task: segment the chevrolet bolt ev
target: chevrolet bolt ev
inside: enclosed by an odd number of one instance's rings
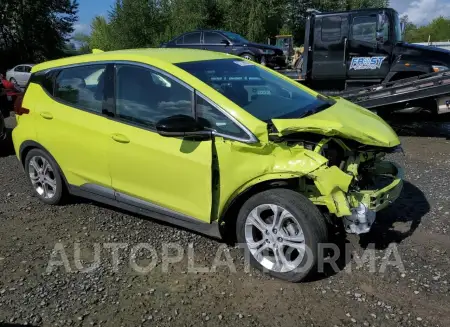
[[[399,197],[402,186],[402,169],[393,163],[383,160],[384,154],[400,150],[400,141],[391,128],[378,116],[343,99],[325,97],[258,64],[239,57],[215,52],[187,49],[147,49],[104,52],[46,62],[35,66],[23,100],[16,107],[17,126],[13,132],[15,150],[37,197],[46,204],[59,204],[70,194],[116,206],[216,237],[229,238],[245,245],[254,266],[276,277],[293,282],[299,281],[315,270],[319,259],[318,243],[327,242],[329,225],[339,222],[350,233],[368,233],[377,213]]]

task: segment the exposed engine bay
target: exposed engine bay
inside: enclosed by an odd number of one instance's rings
[[[348,233],[362,234],[368,232],[376,217],[376,212],[384,208],[399,196],[402,185],[397,165],[384,160],[386,153],[403,152],[401,146],[388,148],[365,145],[352,140],[335,137],[325,137],[319,134],[307,133],[295,133],[285,136],[274,136],[270,139],[275,142],[285,142],[290,146],[300,146],[319,154],[327,159],[327,167],[346,174],[351,180],[345,193],[344,199],[331,193],[333,201],[337,208],[336,216],[342,217],[345,228]],[[329,206],[321,201],[323,197],[319,192],[317,180],[313,183],[304,185],[301,192],[306,194],[313,202],[319,205],[323,204]],[[346,201],[350,210],[344,214],[340,214],[338,201]],[[330,173],[324,180],[333,178]]]

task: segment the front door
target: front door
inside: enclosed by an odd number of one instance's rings
[[[112,123],[110,159],[110,167],[112,182],[118,200],[134,206],[163,213],[175,217],[185,216],[209,222],[211,217],[211,180],[212,140],[197,141],[171,137],[163,137],[156,132],[155,125],[160,119],[179,114],[193,115],[193,90],[189,87],[161,72],[150,68],[128,64],[116,65],[116,119]]]
[[[203,34],[203,49],[211,51],[230,53],[232,48],[229,41],[222,35],[216,32],[205,31]]]
[[[348,35],[348,19],[347,15],[332,15],[319,18],[316,21],[314,31],[314,44],[312,54],[313,58],[312,71],[312,76],[313,80],[337,80],[344,81],[346,78],[346,47]]]
[[[348,74],[348,80],[376,80],[381,82],[389,72],[390,65],[390,61],[388,49],[383,46],[383,42],[377,39],[377,14],[360,14],[352,17],[351,22],[350,35],[348,45],[348,58],[347,62]],[[385,35],[384,40],[388,41],[389,30],[389,26],[387,22],[384,26]]]

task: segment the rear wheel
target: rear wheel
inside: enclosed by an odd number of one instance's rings
[[[251,61],[255,61],[255,57],[252,55],[248,53],[243,53],[245,54],[241,54],[242,59],[243,58]]]
[[[25,170],[35,193],[42,202],[53,205],[61,203],[65,192],[64,186],[59,167],[53,159],[44,151],[40,149],[33,149],[26,155],[25,162]]]
[[[275,277],[292,282],[299,282],[315,270],[319,261],[318,252],[319,244],[327,241],[327,229],[325,218],[311,201],[299,193],[285,189],[273,189],[256,194],[244,204],[239,213],[236,226],[237,239],[249,256],[250,262],[253,266]]]

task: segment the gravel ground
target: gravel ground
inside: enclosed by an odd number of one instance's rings
[[[402,197],[391,207],[380,213],[372,231],[363,237],[348,236],[343,242],[356,256],[339,264],[341,271],[320,275],[310,281],[298,284],[291,284],[270,278],[254,270],[246,271],[242,265],[243,260],[236,249],[220,252],[222,260],[230,255],[236,264],[237,273],[220,266],[215,273],[192,272],[187,259],[170,265],[167,273],[160,262],[149,272],[137,272],[129,263],[131,247],[144,242],[155,248],[158,261],[162,256],[162,243],[175,241],[187,252],[190,244],[194,244],[195,266],[211,267],[218,249],[224,245],[214,240],[108,207],[75,198],[67,205],[56,207],[42,205],[33,195],[20,166],[9,145],[2,145],[0,160],[0,324],[44,326],[232,326],[449,326],[450,318],[450,190],[450,157],[449,124],[430,123],[419,133],[413,122],[393,123],[401,135],[406,155],[396,154],[390,158],[406,168],[406,183]],[[65,253],[72,272],[67,272],[62,266],[47,270],[50,257],[57,242],[65,248],[57,257]],[[103,248],[104,243],[127,243],[129,248],[119,251],[120,264],[116,268],[112,264],[111,250]],[[374,246],[376,272],[372,272],[369,262],[358,266],[358,256]],[[405,269],[388,264],[386,272],[381,272],[387,250],[391,251],[391,261],[397,252]],[[101,246],[99,265],[88,272],[78,271],[95,261],[94,253],[95,243]],[[135,260],[143,267],[153,259],[144,249]],[[80,243],[81,267],[75,267],[75,243]]]

